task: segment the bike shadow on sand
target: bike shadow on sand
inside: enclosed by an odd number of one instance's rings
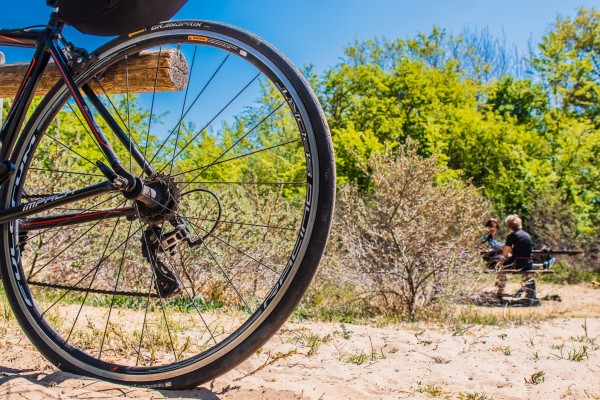
[[[39,398],[40,393],[43,397],[53,398],[91,396],[132,398],[167,398],[209,400],[218,400],[228,392],[239,389],[239,386],[228,386],[221,388],[214,388],[210,382],[207,387],[199,387],[189,390],[167,390],[130,387],[60,371],[54,371],[44,372],[31,369],[23,370],[0,366],[0,398]]]

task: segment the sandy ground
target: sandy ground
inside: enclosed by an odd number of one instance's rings
[[[166,391],[130,388],[60,372],[39,355],[13,322],[0,320],[0,399],[110,399],[119,398],[170,399],[397,399],[421,399],[432,398],[468,400],[511,399],[600,399],[600,290],[587,286],[573,286],[563,287],[544,285],[538,289],[538,296],[558,294],[563,301],[544,301],[541,307],[524,309],[480,308],[475,310],[481,318],[496,317],[502,322],[498,325],[481,325],[467,321],[435,325],[419,324],[396,324],[380,327],[375,323],[367,325],[308,323],[289,323],[257,354],[234,370],[218,379],[194,390],[186,391]]]

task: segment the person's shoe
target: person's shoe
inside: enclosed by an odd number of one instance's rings
[[[555,264],[556,260],[553,256],[547,263],[546,265],[546,269],[551,269],[551,267]]]

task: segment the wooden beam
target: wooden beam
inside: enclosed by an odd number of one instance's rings
[[[111,94],[134,93],[179,91],[185,88],[188,82],[188,75],[189,69],[184,55],[176,49],[144,51],[117,63],[98,76],[99,83],[92,83],[92,88],[99,94]],[[0,98],[11,98],[15,95],[28,67],[28,63],[12,63],[0,65]],[[60,74],[52,61],[48,66],[36,91],[36,96],[43,96],[61,79]]]

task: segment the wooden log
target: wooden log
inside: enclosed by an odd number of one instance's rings
[[[99,83],[93,82],[91,86],[97,94],[111,94],[134,93],[179,91],[185,88],[188,82],[187,76],[189,69],[184,55],[177,49],[143,51],[136,55],[132,55],[109,68],[103,73],[98,76]],[[15,95],[28,67],[28,63],[11,63],[0,66],[0,98],[11,98]],[[60,74],[52,61],[48,66],[36,91],[36,96],[43,96],[61,79]]]

